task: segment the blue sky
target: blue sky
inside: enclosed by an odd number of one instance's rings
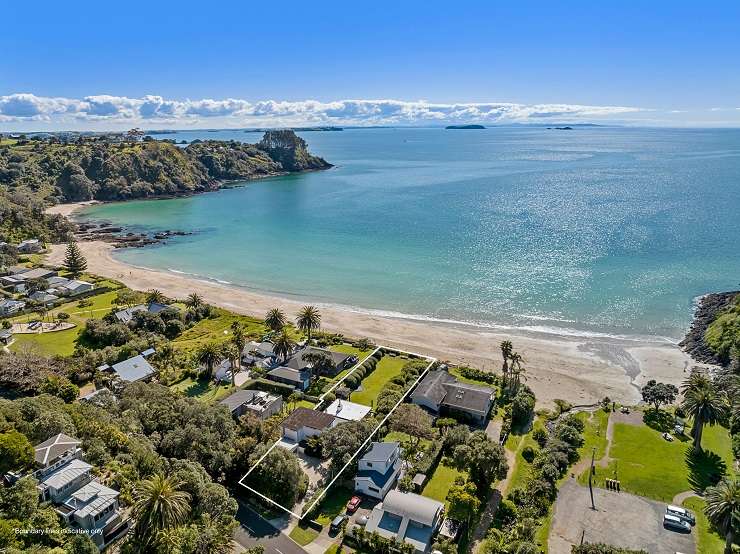
[[[654,125],[740,125],[740,2],[615,2],[449,2],[150,2],[15,2],[3,4],[3,54],[0,58],[0,129],[93,128],[225,126],[312,123],[361,123],[435,124],[446,122],[604,121]]]

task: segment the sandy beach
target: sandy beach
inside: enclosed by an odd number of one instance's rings
[[[558,397],[578,405],[595,403],[605,396],[620,402],[635,403],[640,400],[639,388],[650,378],[679,385],[694,362],[676,346],[660,341],[638,341],[604,337],[577,337],[512,330],[504,332],[471,326],[444,324],[376,315],[319,303],[322,315],[322,329],[356,337],[367,337],[375,342],[434,356],[442,360],[464,363],[491,370],[499,370],[502,364],[498,344],[505,339],[513,341],[515,349],[524,356],[528,385],[534,390],[541,405],[547,405]],[[157,289],[172,297],[182,298],[195,291],[211,303],[243,314],[261,317],[271,308],[280,306],[291,318],[301,306],[299,302],[173,273],[136,267],[120,262],[112,256],[113,246],[105,242],[81,242],[80,247],[87,258],[89,271],[124,282],[129,287],[140,290]],[[48,263],[60,264],[64,255],[65,245],[54,245],[48,256]],[[50,212],[68,215],[80,208],[79,204],[54,206]]]

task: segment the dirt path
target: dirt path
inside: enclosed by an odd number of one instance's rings
[[[690,498],[694,497],[701,498],[701,496],[692,490],[684,491],[674,496],[672,500],[672,504],[678,506],[682,506],[684,501]]]

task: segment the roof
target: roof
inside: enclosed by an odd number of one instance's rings
[[[59,433],[34,447],[35,451],[35,461],[40,464],[45,466],[48,462],[57,458],[67,451],[76,449],[82,442],[63,433]]]
[[[350,354],[339,352],[334,352],[327,349],[319,348],[310,346],[303,348],[294,354],[285,364],[288,367],[300,370],[309,366],[308,362],[304,361],[304,355],[322,353],[330,357],[336,367],[344,363],[350,356]]]
[[[362,419],[371,411],[370,407],[340,399],[335,399],[324,412],[345,420],[353,421],[357,421]]]
[[[303,407],[299,407],[290,414],[283,422],[283,427],[293,430],[298,430],[304,427],[309,427],[315,429],[322,430],[331,426],[335,422],[335,417],[329,414]]]
[[[74,505],[76,508],[75,515],[81,519],[92,514],[94,515],[106,508],[107,506],[119,496],[119,492],[104,485],[96,481],[92,481],[70,495],[74,501]]]
[[[65,284],[70,281],[69,280],[69,279],[59,276],[53,276],[46,279],[49,286],[57,286]]]
[[[128,323],[133,318],[133,314],[139,311],[147,311],[147,306],[143,304],[140,304],[115,312],[115,316],[120,322],[124,323]]]
[[[283,379],[292,381],[298,383],[302,383],[310,378],[310,374],[304,371],[300,371],[282,366],[272,370],[267,374],[268,376],[279,377]]]
[[[25,306],[25,302],[11,299],[3,299],[5,300],[0,300],[0,306],[10,307],[17,306]]]
[[[113,365],[113,369],[123,381],[129,382],[133,382],[141,380],[155,373],[156,371],[143,356],[139,355]]]
[[[488,411],[494,391],[490,388],[463,383],[455,383],[453,384],[444,384],[447,393],[443,401],[443,405],[483,413]]]
[[[57,272],[46,268],[36,268],[24,272],[21,276],[23,280],[44,279],[48,277],[53,277],[57,276]]]
[[[383,502],[383,510],[402,517],[407,517],[412,520],[427,526],[432,526],[435,521],[436,515],[444,508],[444,504],[435,500],[419,495],[412,493],[404,493],[397,490],[393,490],[388,492]]]
[[[49,487],[58,490],[82,476],[88,473],[92,470],[93,466],[80,459],[73,459],[60,468],[50,474],[40,482]]]
[[[55,295],[40,291],[36,291],[28,297],[31,299],[38,302],[48,302],[53,301],[59,298]]]
[[[226,406],[230,411],[234,411],[244,404],[249,404],[255,408],[269,405],[278,400],[279,396],[270,394],[265,392],[248,389],[239,389],[232,394],[221,401],[220,404]]]
[[[400,445],[398,442],[373,442],[370,450],[361,457],[361,460],[371,462],[385,462],[399,449]]]
[[[251,341],[245,345],[244,349],[243,354],[248,354],[253,351],[257,352],[263,356],[270,356],[274,355],[274,344],[269,341],[265,341],[261,342]]]
[[[92,283],[84,281],[78,280],[72,280],[67,283],[61,286],[64,288],[73,291],[86,286],[93,287]]]
[[[152,302],[147,305],[146,309],[150,312],[154,314],[157,314],[171,307],[169,305],[156,302]]]
[[[455,377],[445,371],[438,370],[434,370],[428,372],[413,392],[411,396],[424,396],[433,400],[435,404],[440,404],[447,394],[447,390],[444,385],[448,383],[456,383]]]
[[[375,470],[359,470],[356,475],[356,478],[361,479],[370,479],[376,487],[383,489],[388,482],[395,476],[400,466],[401,461],[397,459],[396,463],[390,465],[384,474]]]

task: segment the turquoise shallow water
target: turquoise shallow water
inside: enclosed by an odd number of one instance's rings
[[[119,259],[141,266],[185,272],[283,296],[438,319],[585,333],[681,337],[689,323],[695,298],[706,292],[736,288],[740,279],[740,130],[608,129],[596,127],[563,132],[541,128],[493,128],[478,132],[437,129],[375,129],[303,133],[312,150],[338,166],[332,170],[250,182],[238,188],[187,198],[102,205],[86,210],[81,218],[104,220],[146,230],[180,229],[196,232],[155,247],[117,251]],[[172,134],[176,139],[214,138],[256,141],[260,136],[234,131]]]

